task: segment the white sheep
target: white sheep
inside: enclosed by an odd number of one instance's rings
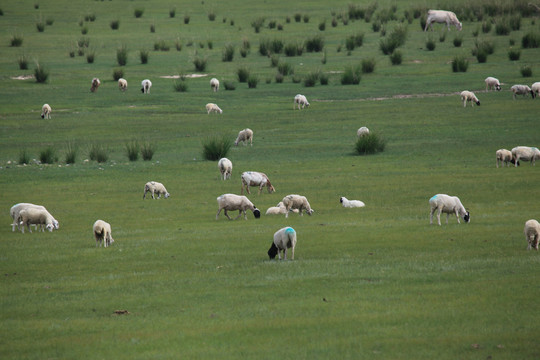
[[[503,167],[506,165],[510,166],[509,162],[514,163],[515,163],[514,157],[511,151],[506,149],[500,149],[496,151],[496,163],[497,169],[499,166],[499,161]]]
[[[488,77],[485,79],[486,87],[486,91],[493,89],[498,91],[502,90],[501,89],[500,83],[498,79],[493,77]]]
[[[533,93],[536,97],[539,97],[540,95],[540,82],[536,82],[532,84],[531,89]]]
[[[425,28],[424,31],[426,31],[429,26],[433,31],[433,27],[432,25],[434,22],[439,23],[446,23],[447,25],[448,31],[450,31],[450,24],[455,25],[460,32],[462,29],[462,23],[458,19],[455,13],[450,11],[440,10],[428,10]]]
[[[127,90],[128,84],[126,79],[122,78],[121,77],[118,81],[119,90],[122,90],[120,91],[125,92]]]
[[[256,218],[260,218],[260,210],[256,208],[250,200],[246,196],[231,194],[223,194],[217,198],[219,208],[216,216],[216,220],[218,220],[219,214],[223,210],[226,217],[230,220],[232,219],[228,216],[228,211],[233,211],[238,210],[239,212],[238,216],[234,220],[238,219],[243,213],[246,221],[247,219],[246,210],[251,210]]]
[[[287,249],[291,248],[291,260],[294,260],[294,255],[297,238],[296,231],[291,227],[285,227],[281,229],[274,233],[273,241],[268,253],[270,259],[275,259],[276,255],[278,256],[279,260],[281,260],[281,252],[283,252],[284,260],[287,260]]]
[[[51,114],[52,110],[50,105],[49,104],[45,104],[42,106],[42,110],[41,117],[43,119],[51,119]]]
[[[219,108],[219,106],[213,103],[209,103],[205,105],[207,112],[209,115],[212,111],[213,112],[217,113],[222,114],[223,111]]]
[[[268,193],[272,193],[275,192],[275,189],[271,183],[267,175],[264,173],[253,171],[248,171],[241,174],[241,183],[242,181],[241,190],[241,194],[245,193],[244,192],[244,188],[246,189],[248,194],[250,194],[250,186],[258,186],[259,188],[258,194],[260,195],[262,191],[263,187],[267,186]]]
[[[13,205],[10,209],[10,217],[11,215],[13,221],[12,226],[12,231],[15,231],[15,225],[20,231],[19,217],[20,211],[27,208],[31,208],[30,207],[44,210],[48,211],[47,210],[44,206],[32,204],[33,203],[20,203]],[[59,224],[58,222],[55,218],[53,222],[54,229],[59,229]]]
[[[534,167],[536,159],[540,159],[540,151],[538,148],[534,147],[523,146],[519,146],[517,147],[516,147],[511,150],[515,162],[515,166],[516,168],[519,164],[518,163],[520,159],[526,161],[530,161]]]
[[[461,92],[460,96],[463,103],[463,106],[466,107],[467,102],[471,102],[471,106],[475,106],[472,104],[475,103],[479,106],[480,106],[480,102],[474,93],[466,90]]]
[[[230,178],[232,173],[232,170],[233,166],[231,161],[227,158],[221,158],[218,162],[218,167],[220,171],[222,179],[225,180]]]
[[[100,80],[97,78],[93,78],[91,84],[91,89],[90,87],[91,92],[96,92],[100,85]]]
[[[288,218],[289,212],[293,209],[298,209],[300,216],[303,216],[303,210],[305,210],[308,215],[312,215],[314,211],[311,207],[306,197],[299,195],[295,194],[291,194],[284,197],[282,201],[285,206],[286,210],[286,218]]]
[[[524,233],[528,242],[528,245],[527,250],[533,249],[538,250],[539,243],[540,239],[540,224],[537,220],[533,219],[529,219],[526,223],[525,222]]]
[[[144,190],[143,199],[145,199],[146,193],[149,192],[151,193],[152,199],[155,199],[154,195],[156,194],[158,195],[158,199],[161,198],[161,195],[164,195],[164,198],[168,198],[170,195],[163,184],[158,182],[152,181],[151,182],[147,182],[144,187]]]
[[[340,197],[340,202],[344,208],[353,208],[364,207],[365,205],[365,203],[359,200],[348,200],[348,199],[344,197]]]
[[[294,98],[293,109],[297,108],[296,107],[296,104],[298,104],[298,108],[300,111],[300,106],[301,106],[303,110],[306,106],[309,107],[310,105],[308,101],[307,100],[306,96],[299,94],[297,94]]]
[[[360,137],[364,136],[369,135],[370,132],[368,128],[364,126],[362,127],[360,127],[357,131],[357,136]]]
[[[459,216],[463,217],[464,220],[467,224],[470,220],[470,213],[465,208],[458,197],[446,195],[447,194],[437,194],[429,199],[429,203],[431,207],[430,216],[430,224],[434,223],[433,222],[433,213],[437,210],[437,217],[439,227],[441,225],[440,218],[441,213],[443,212],[447,214],[446,220],[446,224],[448,224],[448,220],[449,214],[455,214],[457,219],[458,223],[460,223]]]
[[[513,93],[513,97],[514,101],[516,99],[516,95],[523,95],[525,98],[530,93],[533,99],[535,98],[535,94],[531,89],[530,87],[526,85],[516,84],[511,87],[511,89]]]
[[[115,241],[112,237],[111,227],[110,224],[102,220],[97,220],[93,225],[93,231],[94,237],[96,241],[96,247],[101,246],[101,242],[105,248]]]
[[[284,202],[280,202],[275,206],[267,208],[266,215],[275,215],[284,214],[286,213],[286,209],[284,204],[282,203]]]
[[[238,133],[238,134],[237,138],[234,143],[235,146],[237,146],[239,142],[241,142],[245,145],[247,145],[248,140],[249,141],[251,146],[252,146],[253,138],[253,132],[251,129],[247,128],[242,130]]]
[[[17,221],[21,226],[22,233],[24,233],[24,226],[26,225],[30,233],[31,233],[30,225],[37,225],[43,232],[46,228],[50,233],[58,226],[58,222],[54,218],[45,208],[42,208],[30,206],[22,209],[19,213]]]
[[[152,86],[152,82],[150,80],[146,79],[141,82],[141,92],[145,94],[149,94]]]
[[[219,89],[220,82],[219,81],[217,78],[212,78],[210,81],[210,85],[214,92],[217,92]]]

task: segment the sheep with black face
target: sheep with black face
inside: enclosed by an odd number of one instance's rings
[[[284,260],[287,260],[287,249],[291,249],[292,254],[291,256],[291,260],[294,260],[294,254],[297,238],[295,230],[291,227],[285,227],[274,233],[274,238],[271,246],[268,253],[270,259],[275,259],[276,255],[278,256],[279,260],[281,260],[281,252],[283,252]]]

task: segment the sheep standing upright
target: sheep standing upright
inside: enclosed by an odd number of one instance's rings
[[[27,207],[19,212],[18,222],[21,226],[22,233],[24,233],[24,226],[26,225],[30,233],[31,233],[30,225],[37,225],[43,232],[45,228],[51,233],[57,226],[58,222],[54,218],[47,210],[43,208],[33,207]]]
[[[238,219],[243,213],[246,221],[247,219],[246,210],[251,210],[256,218],[260,218],[260,210],[256,208],[252,202],[245,196],[238,195],[232,194],[223,194],[217,198],[218,205],[219,209],[216,215],[216,220],[218,220],[219,214],[223,210],[226,217],[230,220],[232,219],[228,216],[228,211],[233,211],[238,210],[239,212],[238,216],[234,220]]]
[[[149,94],[150,92],[151,86],[152,88],[152,82],[148,79],[146,79],[141,82],[141,92],[144,94]]]
[[[163,184],[158,182],[152,181],[146,183],[144,189],[143,199],[145,199],[146,193],[149,192],[151,193],[152,199],[155,199],[155,194],[157,194],[159,200],[161,197],[161,195],[164,195],[164,198],[168,198],[170,195]]]
[[[476,105],[480,106],[480,102],[474,93],[466,90],[461,92],[460,96],[463,103],[463,106],[466,107],[467,102],[471,102],[471,106],[474,106],[473,103],[476,103]]]
[[[221,175],[221,178],[224,180],[228,179],[231,177],[232,171],[233,166],[231,161],[227,158],[221,158],[218,162],[218,167],[220,171]]]
[[[536,82],[532,84],[531,89],[535,97],[540,97],[540,82]]]
[[[470,220],[470,213],[465,208],[458,197],[446,195],[447,194],[437,194],[429,199],[429,203],[431,208],[430,215],[430,224],[434,223],[433,222],[433,214],[436,210],[437,212],[438,225],[441,226],[440,217],[441,213],[443,212],[447,214],[446,220],[446,224],[448,224],[448,220],[449,214],[456,214],[457,222],[460,223],[459,217],[461,216],[467,224]]]
[[[209,114],[212,112],[218,113],[221,114],[223,113],[222,109],[220,109],[218,105],[213,103],[207,103],[205,107],[207,111],[208,115]]]
[[[213,91],[216,92],[219,90],[220,81],[216,78],[212,78],[210,81],[210,85]]]
[[[96,92],[100,85],[100,80],[97,78],[93,78],[91,84],[91,89],[90,87],[91,92]]]
[[[364,136],[369,135],[370,132],[368,128],[364,126],[362,127],[360,127],[357,131],[357,136],[360,137]]]
[[[540,224],[537,220],[533,219],[529,219],[526,223],[525,222],[524,233],[528,242],[528,245],[527,250],[533,249],[538,250],[539,243],[540,239]]]
[[[513,97],[514,101],[516,99],[516,95],[523,95],[523,97],[527,97],[529,93],[530,94],[534,100],[535,96],[535,94],[528,85],[516,84],[511,87],[511,91],[513,92]]]
[[[297,108],[296,107],[296,104],[298,104],[298,108],[300,111],[300,106],[303,110],[305,107],[309,107],[310,105],[305,95],[297,94],[294,98],[293,109]]]
[[[260,195],[262,191],[263,187],[267,186],[268,193],[272,193],[276,191],[275,190],[268,177],[265,173],[253,171],[242,172],[241,177],[242,184],[241,187],[241,194],[243,194],[245,188],[248,194],[250,194],[250,186],[258,186],[259,188],[258,194]]]
[[[52,110],[50,105],[49,104],[45,104],[42,106],[42,110],[41,117],[43,119],[51,119],[51,114]]]
[[[295,194],[291,194],[284,197],[282,201],[285,206],[286,210],[286,218],[288,218],[289,213],[291,210],[298,209],[300,216],[303,216],[303,210],[305,210],[307,214],[311,216],[314,211],[311,207],[306,197],[299,195]]]
[[[427,14],[426,24],[424,30],[425,32],[429,26],[433,31],[433,27],[432,25],[434,22],[439,23],[446,23],[447,25],[448,31],[450,31],[450,24],[454,25],[460,32],[462,29],[462,23],[458,19],[455,13],[451,11],[441,10],[429,10]]]
[[[275,259],[277,254],[280,261],[281,259],[281,252],[283,252],[284,260],[287,260],[287,249],[291,248],[291,260],[294,260],[294,255],[297,238],[296,231],[291,227],[285,227],[281,229],[274,233],[273,241],[268,253],[270,259]]]
[[[496,151],[496,163],[497,169],[499,166],[499,161],[503,167],[506,165],[510,166],[509,162],[510,163],[515,163],[515,161],[511,151],[506,149],[500,149]]]
[[[12,227],[12,231],[15,231],[15,226],[21,231],[20,220],[21,222],[20,213],[21,211],[30,208],[34,208],[40,210],[44,210],[50,215],[47,209],[43,206],[30,203],[19,203],[14,205],[10,209],[10,214],[13,220]],[[58,229],[59,225],[58,221],[53,217],[52,219],[53,229]],[[44,224],[40,224],[42,232],[44,229]],[[37,224],[29,224],[32,225],[39,225]]]
[[[128,84],[126,79],[122,78],[121,77],[118,81],[119,89],[120,90],[123,92],[125,92],[127,90]]]
[[[235,146],[237,146],[239,142],[243,142],[244,145],[247,145],[248,140],[249,141],[251,146],[252,146],[253,138],[253,132],[251,129],[247,128],[242,130],[241,130],[238,134],[237,138],[234,143]]]
[[[512,149],[511,152],[513,156],[513,160],[515,161],[515,166],[517,168],[519,160],[530,161],[534,167],[536,159],[540,159],[540,151],[538,148],[534,147],[523,146],[519,146]]]
[[[112,237],[111,227],[110,224],[102,220],[97,220],[93,225],[93,232],[96,243],[96,247],[101,246],[102,242],[104,247],[108,247],[108,246],[115,241]]]
[[[494,89],[495,90],[500,91],[501,89],[500,83],[498,79],[493,77],[488,77],[485,79],[486,87],[486,91]]]

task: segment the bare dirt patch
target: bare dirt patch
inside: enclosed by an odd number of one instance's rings
[[[16,80],[25,80],[32,79],[35,77],[32,75],[19,75],[21,76],[11,77],[11,79]]]
[[[160,76],[160,78],[173,79],[178,79],[182,77],[189,78],[196,78],[205,77],[209,75],[207,74],[189,74],[185,75],[170,75]]]

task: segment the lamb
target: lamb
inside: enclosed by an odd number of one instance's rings
[[[540,82],[536,82],[532,84],[531,89],[535,97],[539,97],[540,95]]]
[[[238,134],[237,138],[234,143],[235,146],[237,146],[239,142],[243,142],[244,145],[247,145],[248,140],[249,141],[251,146],[252,146],[253,138],[253,132],[251,129],[247,128],[242,130],[241,130]]]
[[[440,10],[428,10],[425,28],[424,31],[426,31],[429,26],[433,31],[433,27],[432,25],[434,22],[439,23],[446,23],[447,25],[448,31],[450,31],[450,24],[454,25],[460,32],[462,29],[462,23],[458,19],[455,13],[450,11]]]
[[[126,79],[122,78],[121,77],[118,81],[119,90],[122,90],[120,91],[125,92],[127,90],[128,84]]]
[[[211,114],[209,113],[213,112],[217,113],[222,114],[223,111],[219,108],[219,106],[213,103],[209,103],[207,104],[206,105],[206,109],[208,114]]]
[[[141,82],[141,92],[144,94],[149,94],[152,86],[152,82],[150,80],[146,79]]]
[[[282,201],[285,206],[286,210],[286,218],[288,218],[289,212],[293,209],[298,209],[300,216],[304,216],[302,211],[305,210],[308,215],[312,215],[314,211],[311,207],[306,197],[299,195],[295,194],[291,194],[284,197]]]
[[[168,198],[170,195],[163,184],[158,182],[152,181],[146,183],[144,189],[143,199],[145,199],[146,193],[149,192],[151,193],[152,199],[155,199],[154,195],[156,194],[158,195],[158,199],[161,198],[161,195],[164,195],[164,198]]]
[[[112,237],[111,227],[110,224],[102,220],[97,220],[93,225],[93,232],[96,242],[96,247],[101,247],[102,241],[104,247],[108,247],[108,246],[115,241]]]
[[[97,78],[93,78],[91,83],[91,87],[90,91],[92,92],[96,92],[100,85],[100,80]]]
[[[340,197],[340,202],[344,208],[351,208],[364,207],[365,205],[365,203],[361,201],[357,200],[348,200],[348,199],[344,197]]]
[[[239,212],[238,216],[234,220],[238,219],[243,213],[246,221],[247,219],[246,210],[251,210],[253,213],[256,219],[260,218],[260,210],[256,208],[250,200],[246,196],[231,194],[223,194],[217,198],[219,208],[216,216],[216,220],[218,220],[219,215],[222,209],[226,217],[230,220],[232,219],[228,216],[228,211],[233,211],[238,210]]]
[[[524,231],[524,233],[528,242],[528,245],[527,250],[533,249],[538,250],[539,243],[540,239],[540,224],[537,220],[533,219],[529,219],[525,224]]]
[[[281,200],[276,206],[271,207],[267,209],[266,214],[267,215],[273,215],[286,214],[287,211],[285,206]],[[297,209],[291,209],[290,211],[297,213],[300,211]]]
[[[270,259],[275,259],[277,254],[280,261],[281,259],[281,251],[283,251],[284,260],[287,260],[287,249],[290,248],[292,253],[291,256],[291,260],[294,260],[294,253],[297,240],[297,236],[295,230],[291,227],[285,227],[274,233],[273,241],[268,253]]]
[[[499,161],[503,167],[506,165],[511,166],[507,163],[516,163],[514,159],[514,157],[511,151],[506,149],[500,149],[496,151],[496,161],[497,169],[499,166]]]
[[[463,219],[467,224],[470,220],[470,213],[464,207],[458,197],[446,195],[447,194],[437,194],[428,200],[431,207],[430,216],[430,224],[434,223],[433,222],[433,213],[437,210],[438,225],[441,226],[440,217],[442,211],[447,214],[446,220],[446,224],[448,224],[448,220],[449,214],[454,213],[456,216],[458,223],[460,223],[459,216],[463,217]]]
[[[535,98],[535,93],[531,89],[529,86],[525,85],[518,84],[512,86],[511,89],[513,93],[513,97],[514,101],[516,99],[516,95],[522,95],[525,97],[530,93],[533,99]]]
[[[480,106],[480,102],[473,92],[465,90],[466,91],[462,91],[460,95],[463,102],[463,106],[466,107],[467,103],[467,102],[471,102],[471,106],[475,106],[473,104],[473,102]]]
[[[370,132],[368,128],[364,126],[362,127],[360,127],[357,131],[357,136],[360,137],[364,136],[369,135]]]
[[[30,225],[39,225],[42,231],[46,229],[51,233],[58,225],[58,223],[50,213],[44,208],[30,206],[20,210],[17,221],[21,226],[22,224],[21,230],[24,234],[24,226],[26,225],[30,233],[31,233]]]
[[[298,108],[300,111],[300,107],[301,105],[303,110],[306,106],[308,107],[310,106],[309,102],[307,100],[306,96],[299,94],[297,94],[294,98],[293,109],[295,109],[296,105],[297,104],[298,104]]]
[[[20,225],[18,220],[19,218],[20,213],[23,209],[30,208],[30,207],[45,210],[47,211],[45,207],[40,205],[36,205],[31,203],[19,203],[14,205],[13,205],[10,210],[10,214],[13,220],[12,227],[12,231],[15,231],[15,225],[20,231]],[[55,218],[53,222],[54,229],[59,229],[59,224],[58,222]]]
[[[50,105],[49,104],[45,104],[42,106],[42,110],[41,117],[43,119],[51,119],[51,114],[52,110]]]
[[[229,159],[225,158],[221,158],[218,162],[218,167],[220,170],[222,179],[225,180],[230,178],[232,173],[232,169],[233,167],[232,163]]]
[[[210,85],[214,92],[217,92],[219,89],[220,82],[219,81],[217,78],[212,78],[210,81]]]
[[[511,152],[515,161],[515,167],[519,166],[518,165],[518,161],[521,159],[525,161],[530,161],[534,167],[535,163],[535,159],[540,159],[540,150],[535,147],[519,146],[512,149]]]
[[[242,172],[241,177],[242,184],[241,187],[241,194],[245,193],[244,192],[244,188],[246,189],[248,194],[251,194],[249,187],[252,186],[258,186],[259,188],[258,194],[260,195],[264,186],[266,186],[269,194],[275,192],[275,188],[274,188],[266,174],[259,172],[252,171]]]
[[[500,83],[498,79],[493,77],[488,77],[485,79],[486,87],[486,91],[488,91],[490,89],[494,89],[498,91],[502,90],[501,89]]]

